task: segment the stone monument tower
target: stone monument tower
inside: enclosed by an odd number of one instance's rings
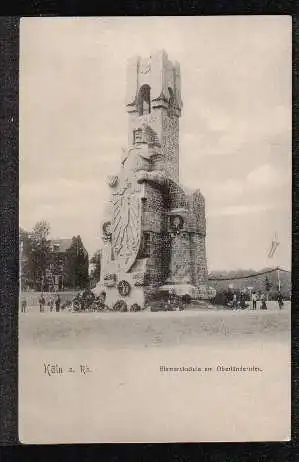
[[[162,285],[176,286],[187,284],[197,287],[207,282],[207,269],[205,245],[205,236],[206,232],[204,199],[199,190],[187,194],[179,183],[179,120],[182,108],[180,67],[178,63],[169,61],[166,51],[159,51],[146,58],[135,57],[128,61],[126,108],[128,115],[128,147],[123,150],[119,174],[108,178],[108,183],[111,190],[111,198],[102,227],[104,246],[102,254],[102,264],[101,279],[96,288],[97,293],[104,292],[106,296],[106,304],[115,309],[143,309]]]

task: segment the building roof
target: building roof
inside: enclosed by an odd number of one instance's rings
[[[72,238],[62,238],[58,239],[53,239],[50,241],[50,245],[54,247],[53,248],[54,251],[63,253],[67,251],[70,247],[72,243]]]
[[[52,251],[60,253],[64,253],[70,248],[72,244],[73,238],[58,238],[54,239],[49,239],[50,247],[52,247]],[[19,232],[19,236],[21,241],[23,241],[25,235],[29,235],[27,236],[30,237],[31,233],[26,232],[25,230],[20,227]],[[84,246],[83,242],[82,242],[84,254],[88,254]]]

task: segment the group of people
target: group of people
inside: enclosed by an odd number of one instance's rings
[[[81,293],[78,293],[70,304],[72,304],[75,311],[86,311],[90,310],[95,311],[101,310],[105,308],[106,293],[101,293],[97,298],[92,291],[87,290]],[[231,306],[233,310],[250,308],[253,310],[257,310],[257,302],[261,301],[260,308],[262,310],[268,310],[266,297],[264,293],[259,294],[255,291],[252,292],[251,299],[252,304],[246,303],[248,300],[244,291],[242,291],[238,294],[233,292],[231,300],[226,303]],[[180,297],[173,291],[169,291],[167,302],[164,309],[168,311],[179,310],[184,310],[186,306],[190,301],[186,296]],[[59,295],[50,295],[48,302],[47,302],[43,292],[39,299],[39,308],[41,313],[45,311],[45,306],[49,307],[50,312],[54,311],[59,312],[61,309],[61,299]],[[283,309],[284,303],[281,292],[278,292],[277,299],[279,309]],[[27,302],[24,297],[21,301],[21,312],[27,312]]]
[[[258,300],[261,302],[260,309],[263,310],[267,310],[266,296],[263,292],[259,297],[258,294],[255,292],[253,292],[251,296],[252,304],[252,309],[255,310],[257,309],[257,302]],[[280,291],[277,295],[277,300],[279,308],[280,309],[282,309],[284,304],[283,297]]]
[[[61,305],[61,299],[58,293],[55,297],[51,295],[47,303],[44,294],[42,293],[39,299],[39,302],[40,312],[44,312],[45,310],[45,308],[46,304],[49,308],[51,313],[54,309],[54,304],[55,306],[55,311],[58,312],[60,311]]]
[[[260,301],[260,310],[268,310],[267,303],[267,299],[265,293],[258,293],[254,290],[251,295],[251,300],[252,304],[246,302],[247,298],[245,293],[246,292],[242,291],[238,294],[233,292],[232,298],[228,305],[232,307],[233,310],[249,308],[253,310],[257,310],[257,302]],[[278,304],[280,309],[282,309],[284,304],[283,299],[281,292],[278,292],[277,299]]]
[[[258,295],[256,292],[253,292],[251,296],[252,306],[252,310],[256,310],[257,308],[257,301],[260,300],[261,304],[260,309],[263,310],[267,310],[266,297],[264,293],[261,294],[259,298]]]
[[[246,296],[245,292],[241,291],[240,294],[237,295],[236,293],[233,294],[231,304],[232,308],[235,310],[239,308],[239,309],[243,309],[247,308],[248,304],[246,302]]]
[[[38,300],[40,314],[48,310],[51,312],[55,311],[58,312],[68,307],[72,307],[76,311],[97,311],[105,308],[105,304],[106,294],[102,293],[96,297],[91,291],[87,290],[77,294],[72,301],[69,301],[62,304],[59,294],[50,294],[46,296],[43,292],[42,292]],[[28,312],[28,303],[25,297],[21,298],[20,305],[22,314]]]
[[[61,309],[61,299],[58,293],[56,296],[52,295],[51,294],[47,303],[45,296],[42,292],[41,294],[38,301],[39,305],[39,309],[41,313],[46,311],[45,310],[46,306],[48,306],[51,313],[53,311],[59,312]],[[26,313],[28,307],[26,298],[22,298],[21,303],[21,311],[22,313]],[[55,309],[54,311],[54,307],[55,305]]]

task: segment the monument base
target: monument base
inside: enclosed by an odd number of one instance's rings
[[[144,309],[147,301],[147,288],[142,283],[142,277],[137,273],[117,273],[117,280],[105,281],[100,281],[93,290],[93,293],[97,296],[105,294],[105,305],[116,311],[139,311]]]
[[[110,309],[116,311],[143,311],[149,306],[153,300],[157,301],[161,298],[166,300],[169,295],[173,294],[181,298],[184,297],[187,303],[205,301],[207,302],[214,298],[216,291],[204,284],[199,287],[189,284],[180,283],[174,284],[165,284],[159,287],[150,286],[142,284],[139,273],[120,273],[117,284],[115,280],[103,282],[99,282],[93,290],[94,294],[97,296],[105,294],[105,305]]]

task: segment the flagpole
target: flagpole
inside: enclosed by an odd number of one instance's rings
[[[277,267],[277,271],[278,287],[278,291],[280,294],[281,288],[280,273],[280,269],[281,268]]]
[[[269,251],[268,254],[268,259],[272,259],[274,255],[276,252],[278,245],[279,247],[280,242],[279,242],[277,233],[275,232],[274,238],[272,240],[271,246]],[[281,286],[280,275],[280,269],[278,265],[276,268],[277,279],[278,285],[278,292],[280,293]]]

